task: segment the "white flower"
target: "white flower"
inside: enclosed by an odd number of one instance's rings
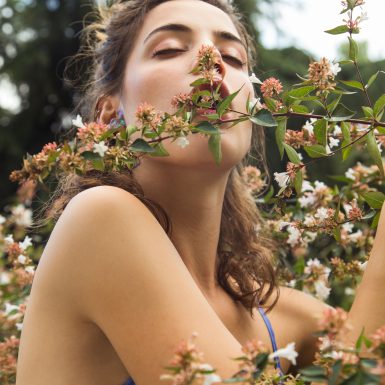
[[[15,325],[16,327],[19,331],[22,330],[23,324],[24,323],[16,323]]]
[[[304,126],[302,127],[307,130],[310,136],[314,135],[314,128],[311,121],[307,120]]]
[[[100,141],[102,142],[96,143],[93,146],[93,152],[98,154],[102,157],[103,157],[105,153],[108,150],[108,146],[106,146],[104,141]]]
[[[352,242],[355,242],[356,243],[362,238],[363,234],[361,230],[359,230],[356,232],[348,235],[348,239]]]
[[[31,246],[32,246],[32,238],[31,238],[28,236],[26,236],[22,242],[19,242],[19,246],[24,250]]]
[[[250,75],[249,78],[250,82],[257,84],[262,84],[262,81],[256,77],[255,73],[252,73],[251,77]]]
[[[5,315],[7,315],[7,316],[12,312],[15,310],[19,311],[19,306],[17,305],[13,305],[7,302],[5,304]]]
[[[337,147],[339,145],[340,141],[341,140],[331,137],[330,136],[329,141],[330,148]]]
[[[316,196],[312,194],[308,193],[308,194],[299,198],[298,197],[298,202],[299,202],[301,207],[304,208],[309,207],[315,203],[316,201]]]
[[[315,186],[315,192],[322,193],[320,192],[324,192],[329,188],[325,185],[326,184],[317,180],[314,182]]]
[[[341,127],[338,125],[336,125],[334,131],[333,130],[333,135],[336,136],[341,135],[342,133]]]
[[[354,225],[354,224],[350,222],[346,222],[348,223],[345,223],[341,226],[343,230],[344,230],[348,233],[351,233],[353,229]]]
[[[330,69],[331,75],[332,73],[335,77],[341,70],[341,68],[339,64],[340,63],[331,63],[330,65]]]
[[[368,261],[366,261],[361,263],[360,262],[359,267],[361,271],[365,271],[365,270],[367,266]]]
[[[274,174],[274,178],[278,184],[280,188],[282,188],[286,187],[288,183],[290,178],[288,174],[288,172],[283,172],[279,173],[275,172]]]
[[[330,154],[331,152],[331,150],[328,144],[326,144],[325,149],[326,150],[326,154]]]
[[[353,296],[355,294],[355,290],[353,288],[347,287],[345,289],[345,294],[351,296]]]
[[[345,172],[345,176],[350,179],[354,180],[356,179],[355,175],[355,171],[351,168],[350,168]]]
[[[283,221],[279,221],[278,223],[278,227],[279,231],[281,231],[286,227],[292,224],[290,223],[292,222]]]
[[[288,285],[288,287],[294,288],[296,284],[296,280],[294,279],[293,279],[289,281],[287,285]]]
[[[289,360],[293,365],[296,365],[296,358],[298,354],[295,350],[295,342],[290,342],[285,348],[279,349],[269,355],[269,359],[272,360],[276,357],[285,358]]]
[[[21,204],[20,204],[16,206],[11,210],[11,211],[17,225],[25,227],[29,227],[33,224],[32,217],[32,210],[30,209],[25,208],[25,206]]]
[[[328,209],[324,207],[319,207],[314,215],[314,217],[320,219],[321,221],[327,219],[328,215]]]
[[[307,191],[313,191],[314,189],[314,188],[308,180],[304,180],[302,184],[302,188],[301,190],[302,192]]]
[[[320,280],[318,280],[314,283],[314,287],[316,292],[316,297],[321,300],[323,301],[326,300],[329,296],[331,290],[330,288],[326,286],[324,282]]]
[[[22,264],[25,264],[27,260],[27,257],[21,254],[20,254],[17,259],[18,262]]]
[[[360,23],[369,19],[367,13],[368,12],[362,12],[360,16]]]
[[[319,348],[321,351],[330,348],[332,346],[332,342],[328,336],[326,335],[318,338],[321,343],[319,346]]]
[[[290,225],[287,229],[288,233],[289,231],[289,236],[287,240],[287,243],[292,247],[296,246],[300,240],[301,238],[301,233],[298,228],[295,227]]]
[[[11,244],[14,243],[13,235],[12,234],[8,234],[10,235],[7,235],[4,239],[7,244]]]
[[[35,270],[35,267],[33,266],[27,266],[26,268],[25,266],[25,271],[30,274],[34,274]]]
[[[309,231],[305,233],[307,243],[308,242],[313,242],[316,238],[318,234],[317,232],[311,232]]]
[[[184,136],[183,136],[176,138],[176,144],[182,148],[184,148],[190,144],[189,140]]]
[[[205,374],[204,376],[204,380],[203,385],[210,385],[217,382],[221,382],[222,381],[221,377],[214,373],[210,373],[212,374]],[[198,368],[202,370],[213,370],[213,368],[211,365],[207,364],[200,364]]]
[[[1,272],[0,275],[0,285],[6,285],[10,283],[11,281],[11,274],[7,272]]]
[[[84,126],[84,122],[83,124],[82,117],[79,115],[77,115],[76,119],[73,119],[72,122],[73,125],[78,128],[83,128]]]
[[[6,220],[6,218],[4,216],[0,215],[0,225],[2,225]]]
[[[316,224],[316,220],[315,219],[312,215],[308,214],[307,214],[304,219],[304,222],[303,222],[305,226],[314,226]]]

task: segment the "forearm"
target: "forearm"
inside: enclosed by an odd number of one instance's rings
[[[385,209],[383,205],[373,248],[371,251],[369,260],[360,285],[358,286],[356,296],[348,316],[348,323],[353,327],[350,331],[342,337],[345,342],[351,343],[355,343],[363,328],[365,328],[365,335],[369,335],[381,326],[385,324]]]

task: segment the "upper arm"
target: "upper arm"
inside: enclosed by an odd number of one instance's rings
[[[138,385],[162,384],[158,377],[165,372],[164,366],[168,365],[176,347],[182,339],[187,339],[194,331],[198,332],[197,345],[204,353],[205,361],[211,364],[223,378],[229,377],[238,370],[236,362],[230,359],[242,354],[240,344],[224,326],[195,283],[173,245],[159,224],[147,208],[134,196],[118,188],[103,186],[85,191],[72,200],[57,223],[41,259],[35,278],[43,285],[67,288],[66,297],[87,318],[98,325],[112,344],[126,368]]]
[[[313,334],[318,331],[318,325],[325,309],[329,308],[330,306],[311,295],[301,291],[287,287],[282,287],[280,290],[280,300],[282,308],[281,310],[285,312],[290,323],[292,323],[292,329],[297,337],[297,350],[299,354],[296,368],[308,366],[314,361],[314,357],[317,350],[317,345],[318,337]]]

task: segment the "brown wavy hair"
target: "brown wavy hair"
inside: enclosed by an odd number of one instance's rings
[[[274,249],[273,241],[257,229],[262,228],[263,220],[243,178],[243,171],[248,162],[250,154],[242,162],[234,167],[230,174],[226,188],[221,219],[216,272],[216,280],[235,301],[239,301],[253,315],[253,307],[264,306],[269,312],[277,301],[279,293],[272,253]],[[106,6],[97,5],[92,15],[94,20],[84,27],[81,37],[82,44],[79,53],[67,64],[67,69],[86,58],[88,70],[80,73],[88,79],[82,89],[82,96],[76,108],[88,121],[98,119],[98,105],[102,97],[116,93],[120,88],[124,74],[124,67],[140,28],[147,13],[156,6],[169,0],[116,0]],[[172,224],[165,210],[158,204],[145,196],[141,187],[134,177],[131,171],[105,173],[93,170],[85,175],[68,175],[61,178],[46,211],[47,218],[57,220],[69,201],[78,193],[88,188],[103,185],[117,186],[133,194],[143,202],[155,216],[169,237],[172,232]],[[250,72],[256,62],[255,47],[242,16],[229,2],[218,0],[201,0],[220,9],[229,15],[248,50]],[[261,168],[268,174],[265,156],[265,139],[262,127],[253,126],[252,151]],[[274,293],[276,298],[270,300]]]

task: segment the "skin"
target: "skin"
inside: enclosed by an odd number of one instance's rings
[[[248,340],[258,338],[270,348],[270,339],[263,321],[257,311],[252,319],[247,310],[235,302],[215,282],[215,262],[224,192],[230,170],[244,157],[250,146],[251,126],[244,123],[229,129],[224,128],[222,142],[223,162],[218,168],[207,149],[207,139],[197,135],[192,138],[189,146],[182,149],[171,143],[166,144],[171,157],[147,159],[134,171],[146,194],[164,207],[173,222],[173,233],[170,240],[148,209],[133,195],[117,187],[103,186],[89,189],[79,194],[70,202],[58,222],[39,262],[24,322],[19,354],[17,385],[69,384],[88,385],[122,384],[130,374],[138,385],[160,385],[159,377],[173,355],[175,345],[197,330],[199,347],[205,352],[205,360],[213,365],[223,378],[232,376],[239,367],[228,358],[242,355],[241,347]],[[194,65],[196,54],[202,44],[213,44],[223,56],[232,44],[214,39],[213,31],[219,29],[239,35],[228,16],[213,6],[194,0],[177,0],[161,4],[148,14],[127,63],[121,93],[105,99],[100,118],[107,123],[122,104],[128,124],[134,122],[134,107],[145,100],[161,110],[171,111],[168,101],[178,92],[187,92],[194,76],[188,73]],[[312,334],[317,328],[317,319],[327,305],[302,292],[282,287],[280,299],[269,315],[280,348],[293,341],[299,354],[296,368],[283,358],[282,364],[285,371],[293,371],[312,362],[316,348],[316,339]],[[385,267],[383,260],[385,237],[377,237],[369,263],[349,317],[354,326],[345,341],[355,340],[364,325],[369,333],[385,321],[384,307],[375,305],[384,302]],[[223,60],[220,67],[223,78],[231,93],[245,85],[235,103],[234,109],[242,112],[248,94],[253,93],[246,69]],[[145,37],[157,27],[172,22],[182,23],[192,28],[192,33],[161,32],[143,45]],[[151,57],[152,50],[166,48],[170,45],[184,47],[187,51],[160,59]],[[385,230],[385,214],[381,215],[378,231],[382,234]]]
[[[252,123],[244,122],[229,129],[224,125],[222,132],[222,148],[223,160],[219,168],[208,149],[207,138],[200,135],[189,136],[190,145],[183,149],[168,140],[165,146],[171,156],[161,158],[147,157],[134,173],[147,195],[162,205],[171,218],[174,230],[172,240],[189,270],[197,283],[208,296],[215,296],[218,289],[214,277],[214,271],[224,193],[228,177],[232,167],[241,161],[250,148]],[[246,63],[247,57],[245,49],[238,43],[215,39],[212,31],[219,30],[230,32],[240,38],[236,29],[229,16],[219,9],[203,2],[182,0],[166,2],[156,7],[148,14],[126,65],[124,82],[121,93],[110,100],[115,109],[118,103],[123,107],[126,122],[135,123],[136,106],[145,101],[162,111],[173,112],[170,102],[173,96],[181,92],[189,92],[192,88],[188,85],[199,77],[189,73],[196,63],[197,53],[203,44],[214,46],[223,55],[231,55]],[[231,93],[244,86],[234,102],[234,110],[246,112],[245,107],[248,94],[254,95],[253,87],[248,78],[247,65],[240,66],[227,58],[223,58],[219,68],[224,82]],[[150,32],[167,23],[180,23],[192,28],[192,33],[169,31],[165,31],[154,34],[143,44]],[[152,58],[152,51],[178,47],[186,51]],[[102,111],[101,119],[108,120],[110,116]],[[204,233],[205,242],[200,242]],[[108,112],[109,105],[104,105]]]

